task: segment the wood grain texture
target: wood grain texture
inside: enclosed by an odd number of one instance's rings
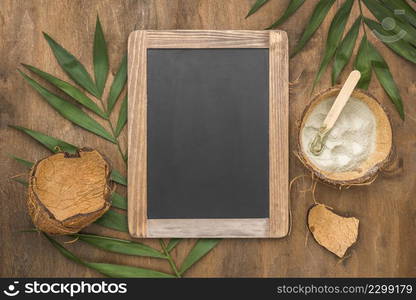
[[[129,35],[129,84],[128,88],[129,102],[128,118],[129,122],[128,135],[129,153],[128,192],[129,206],[128,211],[129,231],[132,236],[137,238],[146,237],[220,237],[224,238],[259,237],[280,238],[287,235],[289,226],[288,196],[289,155],[289,141],[288,137],[289,123],[289,105],[288,82],[289,75],[288,48],[288,40],[285,32],[276,30],[272,31],[236,31],[200,30],[156,31],[138,30]],[[146,125],[147,119],[147,49],[156,49],[159,48],[263,48],[269,48],[269,185],[269,201],[270,213],[269,218],[259,222],[263,225],[267,222],[269,229],[257,231],[258,225],[249,219],[236,219],[232,222],[224,219],[198,220],[174,219],[162,220],[147,220],[147,137],[148,129]],[[189,224],[194,225],[190,229]],[[253,229],[248,227],[254,225]]]
[[[8,157],[8,152],[35,162],[49,153],[43,147],[26,136],[8,127],[9,123],[41,131],[74,144],[96,148],[108,157],[114,168],[123,171],[124,165],[115,146],[64,120],[27,85],[16,71],[21,62],[31,64],[59,77],[70,81],[57,64],[40,31],[45,31],[83,62],[92,75],[92,44],[96,15],[99,14],[109,48],[110,66],[110,83],[126,50],[128,34],[137,29],[171,30],[176,29],[227,29],[260,30],[268,26],[282,14],[290,0],[271,0],[260,10],[248,19],[244,18],[255,0],[91,0],[87,1],[73,0],[50,1],[46,0],[2,0],[0,8],[0,103],[0,198],[2,205],[0,212],[0,235],[2,243],[0,250],[0,277],[96,277],[98,274],[65,258],[40,235],[18,231],[32,227],[26,211],[26,191],[22,186],[12,181],[9,177],[26,172],[25,168]],[[334,254],[327,252],[312,239],[306,225],[306,215],[313,202],[310,191],[311,181],[305,176],[294,182],[291,191],[292,228],[289,236],[283,239],[224,239],[205,257],[185,274],[191,277],[320,277],[393,276],[416,277],[416,250],[415,243],[416,221],[416,132],[415,128],[416,104],[416,68],[369,35],[371,40],[386,59],[403,96],[407,120],[402,122],[387,96],[376,80],[371,81],[370,90],[387,109],[392,119],[395,144],[402,172],[388,177],[381,176],[371,186],[355,187],[342,191],[318,183],[315,200],[360,220],[359,241],[353,248],[350,257],[340,262]],[[327,33],[333,17],[343,1],[337,0],[322,25],[302,52],[290,60],[291,81],[295,81],[303,71],[298,83],[291,86],[290,101],[290,146],[292,151],[296,144],[297,121],[310,100],[310,90],[324,50]],[[77,241],[66,246],[83,258],[93,261],[130,265],[170,272],[169,266],[162,260],[111,254]],[[280,28],[288,32],[291,48],[296,44],[318,0],[309,0]],[[195,239],[185,239],[171,253],[179,265],[195,243]],[[309,174],[290,151],[290,178]],[[88,231],[128,239],[128,234],[117,233],[93,225]],[[328,69],[315,90],[319,91],[331,86],[331,73]],[[353,7],[347,28],[351,25],[360,13],[357,1]],[[158,241],[153,239],[139,239],[139,241],[154,247],[159,247]],[[343,82],[352,68],[352,60],[341,77]],[[127,135],[124,129],[121,138],[127,146]],[[121,101],[115,107],[115,119]],[[365,8],[364,14],[371,15]]]
[[[144,31],[136,31],[130,34],[128,45],[128,97],[130,100],[128,102],[128,157],[129,161],[128,176],[128,182],[133,183],[128,185],[128,208],[129,230],[130,234],[135,237],[145,237],[147,232],[147,79],[147,58],[146,35]]]
[[[267,31],[231,30],[227,31],[223,30],[220,31],[216,30],[178,30],[176,31],[147,31],[147,47],[150,48],[268,48],[269,44],[269,35]]]
[[[269,219],[256,219],[251,219],[151,219],[147,220],[148,224],[148,237],[164,237],[169,238],[173,236],[180,238],[208,238],[226,236],[230,238],[261,238],[270,237],[269,226]]]
[[[287,200],[289,197],[289,181],[287,180],[289,173],[289,135],[289,86],[288,82],[289,74],[288,47],[287,33],[280,31],[269,31],[269,50],[269,182],[270,224],[270,237],[283,237],[287,235],[289,228],[289,204]]]

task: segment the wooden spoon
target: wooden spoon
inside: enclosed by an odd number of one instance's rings
[[[326,137],[327,139],[328,134],[333,127],[346,104],[359,81],[361,77],[361,73],[357,70],[351,72],[341,90],[333,104],[323,123],[310,145],[310,150],[313,155],[319,156],[322,152],[324,148]]]

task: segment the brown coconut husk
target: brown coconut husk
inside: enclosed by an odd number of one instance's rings
[[[98,151],[84,148],[72,155],[67,153],[58,153],[45,158],[37,162],[30,171],[28,201],[28,210],[34,224],[39,230],[52,234],[73,234],[92,223],[106,212],[111,204],[110,197],[111,191],[109,183],[110,177],[110,167],[106,160]]]
[[[353,92],[352,96],[366,103],[375,115],[377,132],[376,145],[375,150],[366,161],[361,164],[359,169],[352,171],[335,173],[323,170],[316,166],[307,156],[302,150],[302,143],[301,134],[305,123],[310,113],[320,101],[339,94],[341,87],[337,86],[326,90],[316,95],[305,109],[298,125],[297,146],[298,150],[295,154],[306,168],[311,171],[316,178],[323,182],[340,187],[349,187],[353,185],[366,185],[371,184],[382,170],[389,167],[392,163],[395,156],[393,141],[393,134],[390,119],[384,107],[370,94],[366,91],[357,89]]]
[[[343,258],[350,247],[355,244],[358,238],[359,220],[354,217],[344,217],[337,214],[330,208],[322,204],[316,204],[309,209],[308,216],[308,227],[317,243],[336,255],[340,258]]]

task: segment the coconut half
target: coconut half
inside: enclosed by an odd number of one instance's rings
[[[321,155],[316,156],[309,151],[310,143],[323,121],[333,102],[340,91],[338,87],[327,90],[313,98],[308,107],[304,110],[299,128],[298,139],[298,156],[304,165],[313,172],[315,176],[327,183],[344,186],[371,182],[377,176],[378,172],[390,162],[393,150],[392,131],[390,120],[384,109],[374,97],[362,90],[355,90],[325,142],[325,146]]]
[[[28,209],[34,224],[39,230],[52,234],[71,234],[79,231],[93,222],[105,213],[111,205],[110,198],[111,190],[109,186],[110,168],[108,163],[98,151],[90,149],[80,149],[77,154],[58,153],[45,158],[37,162],[31,169],[29,182]]]

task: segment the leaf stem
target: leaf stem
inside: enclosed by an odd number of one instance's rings
[[[163,239],[159,239],[160,244],[164,253],[167,257],[167,259],[171,267],[175,274],[178,278],[181,278],[181,276],[171,255],[168,250],[167,250],[164,242]]]
[[[365,28],[364,18],[364,15],[362,5],[362,0],[358,0],[360,12],[361,18],[361,23],[364,33],[364,34],[367,38],[366,26]]]
[[[117,147],[120,154],[124,163],[127,164],[127,160],[121,148],[120,143],[117,136],[116,136],[113,124],[112,123],[110,117],[102,99],[100,98],[97,99],[100,101],[103,110],[107,117],[107,121],[111,130],[111,132],[116,142]]]
[[[114,137],[117,142],[117,146],[120,153],[125,164],[127,162],[126,157],[123,152],[121,148],[120,144],[118,140],[118,137],[116,136],[114,128],[112,123],[111,122],[111,121],[109,116],[108,122],[112,133]]]

